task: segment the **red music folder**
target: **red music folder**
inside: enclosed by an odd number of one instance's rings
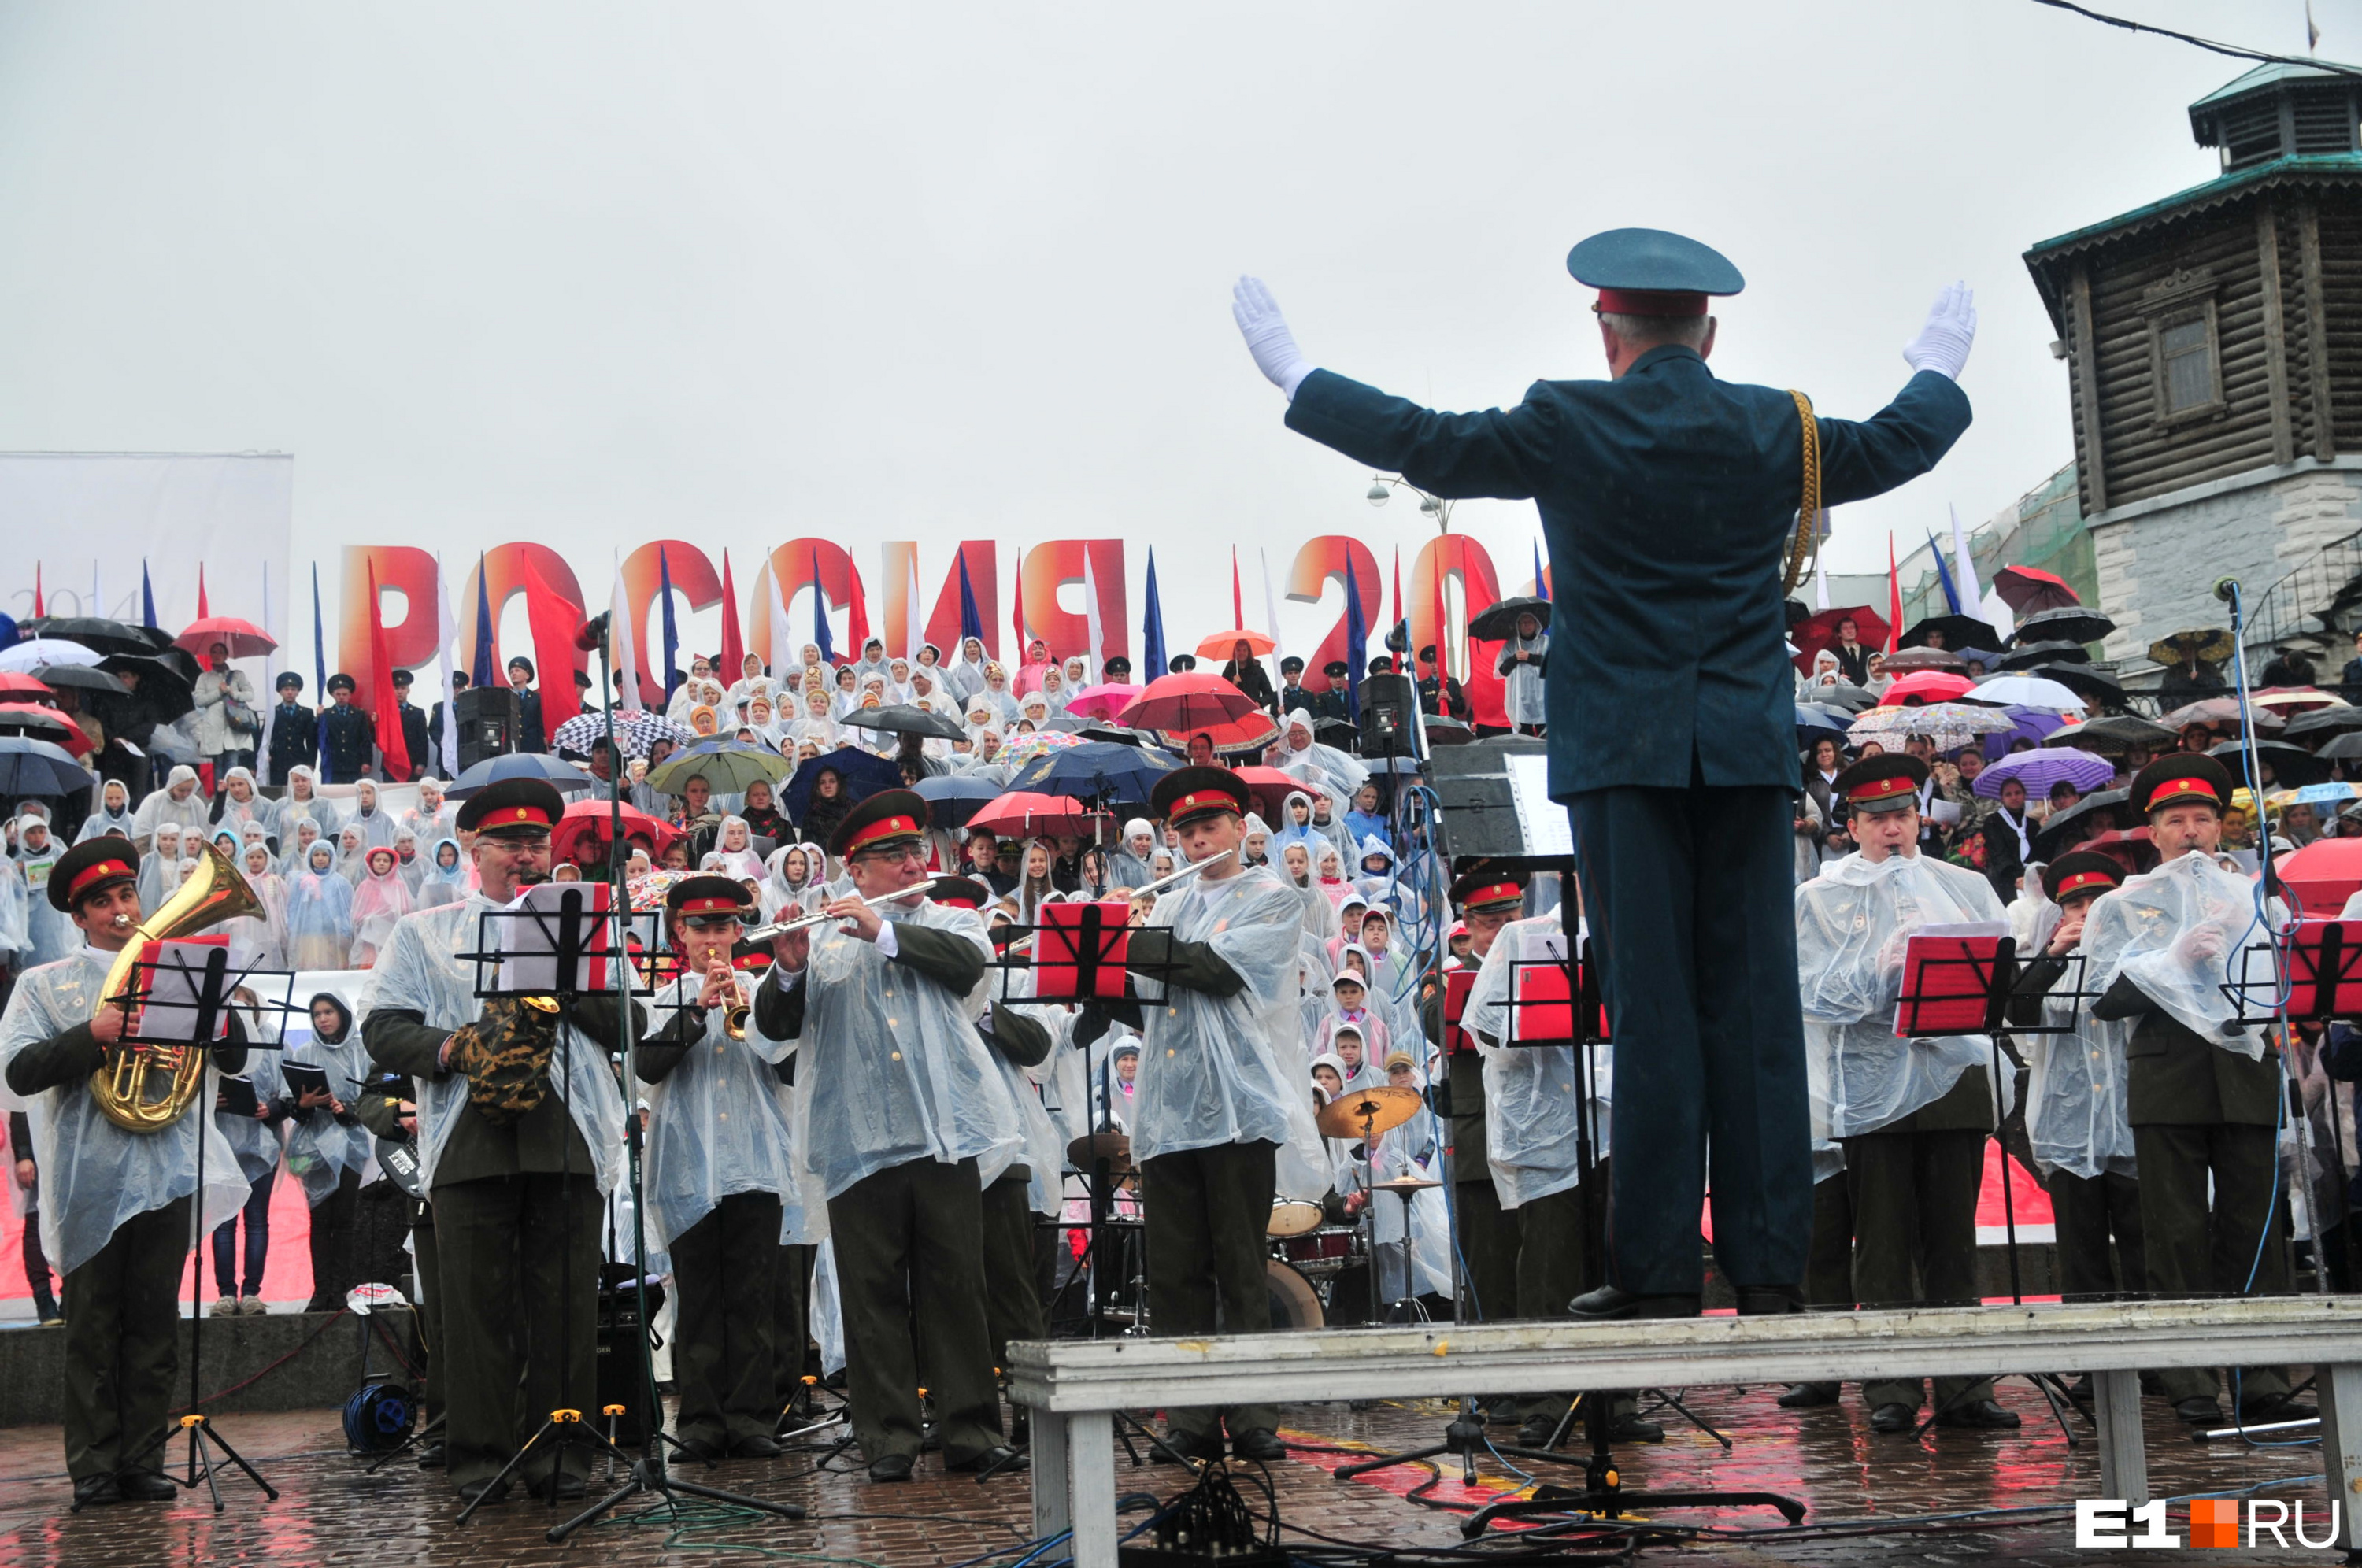
[[[1926,927],[1911,934],[1905,945],[1903,985],[1894,1020],[1895,1034],[1905,1037],[1976,1033],[1985,1031],[1992,974],[2000,960],[1999,944],[2009,933],[2003,922],[1964,922]]]

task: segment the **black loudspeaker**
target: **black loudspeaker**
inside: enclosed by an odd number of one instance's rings
[[[1510,757],[1546,758],[1547,744],[1537,738],[1496,735],[1470,745],[1440,747],[1431,756],[1429,775],[1455,864],[1479,856],[1518,861],[1533,869],[1567,867],[1564,856],[1540,855],[1528,841],[1509,777]]]
[[[504,686],[472,687],[459,693],[453,706],[458,719],[458,754],[461,770],[481,761],[517,750],[522,730],[521,708],[515,691]]]
[[[616,1419],[614,1441],[626,1448],[637,1447],[648,1429],[651,1393],[644,1375],[643,1346],[648,1331],[640,1315],[638,1291],[631,1285],[619,1285],[600,1292],[597,1355],[597,1389],[601,1411],[611,1406],[623,1406],[623,1414]],[[647,1309],[651,1318],[660,1312],[665,1292],[653,1283],[646,1289]],[[599,1416],[600,1430],[606,1431],[604,1415]]]
[[[1361,717],[1359,725],[1360,755],[1364,757],[1414,756],[1418,754],[1417,733],[1418,703],[1417,688],[1411,678],[1403,674],[1372,675],[1362,680],[1357,689]]]

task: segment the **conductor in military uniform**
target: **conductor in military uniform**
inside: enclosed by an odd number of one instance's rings
[[[1660,230],[1621,229],[1592,237],[1569,252],[1569,272],[1600,293],[1595,308],[1610,380],[1536,381],[1517,408],[1445,415],[1312,365],[1260,281],[1240,280],[1233,314],[1260,369],[1290,397],[1288,427],[1444,498],[1535,499],[1550,549],[1560,613],[1545,685],[1551,790],[1573,813],[1578,866],[1616,1043],[1608,1284],[1577,1299],[1582,1316],[1693,1315],[1700,1309],[1702,1187],[1710,1139],[1716,1261],[1748,1312],[1794,1308],[1811,1229],[1812,1173],[1804,1046],[1794,979],[1793,808],[1800,785],[1782,603],[1782,547],[1802,501],[1804,399],[1772,388],[1719,382],[1706,367],[1717,329],[1707,298],[1740,292],[1740,272],[1710,247]],[[1823,505],[1867,499],[1931,469],[1970,423],[1969,403],[1955,382],[1973,340],[1974,309],[1965,287],[1948,287],[1904,355],[1915,372],[1891,404],[1866,423],[1816,419]]]

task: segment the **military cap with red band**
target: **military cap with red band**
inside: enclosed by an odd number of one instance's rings
[[[1152,812],[1177,827],[1187,821],[1211,813],[1225,812],[1243,818],[1252,808],[1251,791],[1238,775],[1229,768],[1209,766],[1189,766],[1161,776],[1151,793]]]
[[[505,779],[487,785],[462,803],[455,822],[460,830],[498,836],[546,834],[564,813],[564,799],[553,784],[540,778]]]
[[[137,869],[127,851],[127,841],[108,835],[89,840],[68,850],[53,866],[47,885],[47,897],[54,911],[70,913],[79,900],[123,883],[137,881]]]
[[[666,908],[674,915],[702,915],[725,914],[744,917],[753,900],[743,884],[726,876],[702,874],[684,878],[667,890]]]
[[[840,858],[905,840],[922,838],[930,821],[926,800],[909,790],[890,790],[870,796],[855,806],[840,824],[829,845],[831,854]]]
[[[1465,911],[1479,911],[1521,903],[1525,890],[1524,874],[1489,862],[1473,867],[1455,879],[1449,890],[1450,901]]]
[[[1698,317],[1707,315],[1709,296],[1736,294],[1744,288],[1744,278],[1728,259],[1708,246],[1668,231],[1625,227],[1595,235],[1574,246],[1567,255],[1567,270],[1577,281],[1600,291],[1595,309],[1601,314],[1661,317]]]
[[[979,911],[991,900],[989,889],[975,879],[965,878],[944,878],[937,879],[928,894],[929,899],[936,904]]]
[[[2131,803],[2136,811],[2144,814],[2175,804],[2199,801],[2221,812],[2228,803],[2236,783],[2228,769],[2213,756],[2195,753],[2180,753],[2161,757],[2141,769],[2130,787]]]
[[[2059,856],[2044,867],[2043,878],[2046,894],[2054,903],[2080,894],[2110,891],[2122,884],[2125,875],[2124,867],[2111,856],[2094,851],[2075,851]]]
[[[1880,813],[1916,807],[1918,790],[1930,777],[1927,765],[1908,754],[1882,754],[1856,762],[1839,773],[1831,787],[1843,798],[1847,812]]]

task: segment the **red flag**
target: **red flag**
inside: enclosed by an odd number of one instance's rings
[[[585,619],[581,606],[553,589],[528,559],[526,595],[528,617],[534,642],[537,680],[544,718],[545,737],[581,711],[581,694],[573,680],[577,653],[575,635]]]
[[[1890,531],[1890,590],[1889,629],[1885,652],[1892,654],[1894,650],[1904,627],[1902,597],[1900,593],[1893,536]]]
[[[723,551],[723,588],[722,592],[721,669],[715,673],[722,676],[724,688],[740,679],[745,651],[741,632],[738,607],[726,547]]]
[[[1232,626],[1244,629],[1245,624],[1243,614],[1241,579],[1236,549],[1234,545],[1232,550],[1233,602],[1234,612]]]
[[[856,660],[862,657],[863,646],[872,635],[866,607],[865,592],[857,567],[853,565],[850,569],[850,598],[848,613],[847,639],[850,650]]]
[[[34,618],[40,618],[46,614],[43,592],[40,563],[37,560],[36,574],[36,585],[33,592],[32,613]]]
[[[373,555],[369,561],[369,628],[370,666],[370,702],[383,768],[383,778],[390,782],[407,782],[411,777],[412,760],[408,756],[387,649]]]
[[[1407,602],[1404,596],[1400,569],[1400,552],[1398,544],[1395,548],[1393,565],[1395,615],[1390,626],[1397,624],[1402,626],[1406,644],[1409,640]],[[1403,669],[1407,648],[1404,652],[1392,655],[1394,672],[1399,674]]]
[[[204,578],[204,567],[201,561],[198,571],[197,596],[197,619],[201,621],[209,618],[210,613]]]
[[[1012,621],[1016,635],[1017,658],[1021,667],[1027,648],[1027,633],[1024,602],[1023,556],[1021,549],[1017,552],[1015,591]]]
[[[1430,611],[1434,639],[1440,704],[1443,680],[1450,675],[1448,604],[1445,589],[1445,550],[1448,536],[1438,537],[1433,556],[1435,569],[1432,580],[1432,600]]]

